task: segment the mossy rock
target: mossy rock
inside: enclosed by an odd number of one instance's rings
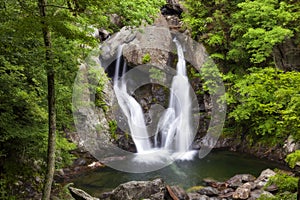
[[[203,186],[194,186],[189,188],[188,187],[187,192],[190,193],[196,192],[203,188],[205,187]]]

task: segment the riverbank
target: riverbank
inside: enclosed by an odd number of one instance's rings
[[[279,176],[287,177],[286,172],[276,172],[270,169],[264,169],[257,178],[250,174],[238,174],[222,182],[207,178],[203,180],[204,184],[191,187],[186,190],[178,185],[168,185],[163,179],[159,178],[149,181],[132,181],[121,184],[111,191],[105,192],[93,197],[82,190],[73,187],[69,187],[72,196],[76,199],[94,200],[98,199],[105,200],[137,200],[141,199],[162,200],[206,200],[213,199],[217,200],[222,199],[222,200],[231,199],[245,199],[252,200],[257,199],[262,196],[265,198],[271,198],[277,196],[277,197],[282,195],[283,183],[276,182],[273,177]],[[290,191],[286,190],[284,195],[290,199],[296,198],[296,186],[289,186]],[[296,183],[297,179],[293,178],[293,183],[286,180],[286,184]]]

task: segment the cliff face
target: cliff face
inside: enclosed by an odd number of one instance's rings
[[[295,43],[295,40],[289,39],[288,39],[283,43],[281,44],[276,46],[273,50],[273,56],[275,63],[278,68],[283,70],[286,71],[292,71],[292,70],[296,71],[300,71],[300,46]]]

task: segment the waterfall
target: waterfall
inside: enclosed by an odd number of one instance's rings
[[[169,106],[166,112],[162,117],[159,124],[157,129],[161,131],[162,143],[162,147],[177,152],[184,152],[188,151],[193,139],[192,129],[191,124],[192,117],[191,116],[191,101],[189,91],[189,85],[188,78],[186,74],[186,63],[185,61],[182,46],[176,38],[173,40],[175,43],[177,48],[178,60],[176,68],[177,72],[176,76],[173,77],[172,83],[170,91],[170,98]],[[175,144],[172,145],[172,143],[175,139]]]
[[[121,58],[123,46],[122,44],[118,49],[118,53],[117,57],[115,73],[114,78],[114,86],[113,86],[116,96],[119,105],[127,119],[127,120],[132,137],[137,149],[137,152],[140,153],[147,151],[151,149],[151,145],[150,143],[146,126],[144,116],[142,109],[140,105],[133,97],[129,95],[127,91],[126,82],[118,80],[119,73],[120,69]],[[125,71],[126,65],[125,62],[122,71],[122,76],[125,74],[126,70]]]
[[[191,100],[189,89],[190,88],[188,78],[186,74],[186,63],[184,58],[183,49],[176,37],[173,41],[176,43],[178,57],[177,68],[177,74],[173,77],[170,92],[169,105],[162,116],[160,117],[155,135],[155,140],[153,145],[151,145],[142,109],[140,105],[127,91],[126,82],[118,80],[120,68],[120,61],[122,53],[123,45],[119,47],[114,78],[114,89],[119,105],[127,119],[131,135],[136,146],[138,153],[146,153],[155,150],[166,150],[171,153],[174,154],[184,153],[189,152],[190,146],[192,144],[193,138],[191,122],[192,121]],[[126,64],[123,67],[122,77],[125,73]],[[191,159],[194,157],[190,155],[185,159]]]

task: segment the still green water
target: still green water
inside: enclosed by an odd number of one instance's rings
[[[90,194],[96,196],[106,191],[110,191],[119,185],[119,184],[134,180],[151,180],[155,178],[161,177],[164,181],[170,185],[178,185],[186,189],[190,187],[203,184],[202,180],[205,178],[212,178],[218,181],[224,181],[237,174],[246,173],[258,177],[261,171],[267,168],[273,169],[276,168],[281,168],[280,165],[265,160],[261,160],[245,154],[225,151],[212,151],[209,155],[202,159],[195,158],[193,161],[183,161],[175,162],[171,165],[160,170],[148,173],[135,174],[118,171],[108,167],[101,168],[81,175],[74,180],[75,187],[77,187],[86,191]]]

